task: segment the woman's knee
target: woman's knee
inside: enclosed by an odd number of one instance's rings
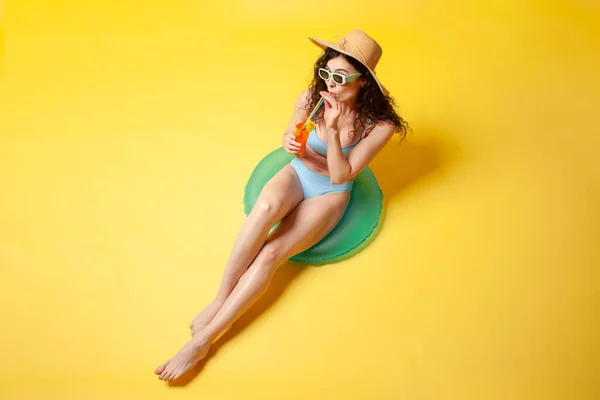
[[[284,251],[282,245],[276,242],[267,242],[263,247],[256,258],[256,264],[262,268],[274,269],[282,262],[285,256]]]
[[[277,213],[277,209],[281,206],[277,202],[271,199],[258,199],[255,205],[252,210],[252,214],[258,215],[262,217],[273,217]]]
[[[254,214],[258,214],[262,217],[270,218],[274,218],[281,213],[283,205],[283,201],[276,196],[260,196],[257,201],[252,211]]]

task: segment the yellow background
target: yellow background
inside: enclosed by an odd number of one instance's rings
[[[276,1],[21,1],[8,1],[5,12],[0,146],[0,244],[1,284],[0,399],[486,399],[600,399],[599,309],[600,223],[600,122],[600,7],[596,1],[306,1],[287,3]],[[279,145],[298,93],[306,87],[319,49],[308,41],[309,34],[330,39],[355,27],[370,33],[385,49],[377,72],[414,130],[403,145],[395,138],[371,165],[385,195],[384,227],[371,246],[348,261],[321,267],[284,263],[266,296],[236,325],[187,384],[174,386],[158,381],[152,371],[187,341],[189,321],[214,297],[231,246],[243,219],[242,189],[258,160]]]

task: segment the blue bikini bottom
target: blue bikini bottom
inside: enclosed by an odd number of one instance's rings
[[[347,181],[341,184],[332,184],[329,177],[326,176],[311,170],[298,158],[294,157],[290,164],[298,175],[302,188],[305,199],[324,194],[338,192],[346,192],[350,193],[352,189],[353,181]]]

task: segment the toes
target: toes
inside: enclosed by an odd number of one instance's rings
[[[155,374],[160,375],[164,370],[166,366],[170,361],[170,359],[168,360],[157,368],[155,371]]]
[[[170,372],[167,376],[165,380],[170,381],[172,381],[174,378],[176,371],[177,370],[174,370]]]
[[[182,367],[177,368],[172,372],[168,378],[169,381],[173,381],[177,379],[182,375],[185,368],[185,366],[180,366]]]
[[[172,376],[173,372],[177,370],[177,367],[172,364],[171,364],[167,366],[159,378],[164,381],[169,381],[171,376]]]
[[[170,368],[166,367],[161,374],[159,378],[161,380],[166,380],[167,376],[171,373]]]
[[[184,371],[184,367],[180,367],[180,368],[176,370],[172,377],[172,380],[176,380],[177,379],[182,375]]]

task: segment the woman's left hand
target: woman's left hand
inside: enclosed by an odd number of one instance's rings
[[[341,114],[344,109],[344,105],[337,100],[337,96],[335,94],[324,91],[320,91],[321,96],[325,98],[325,104],[324,118],[327,128],[336,129],[339,118]]]

